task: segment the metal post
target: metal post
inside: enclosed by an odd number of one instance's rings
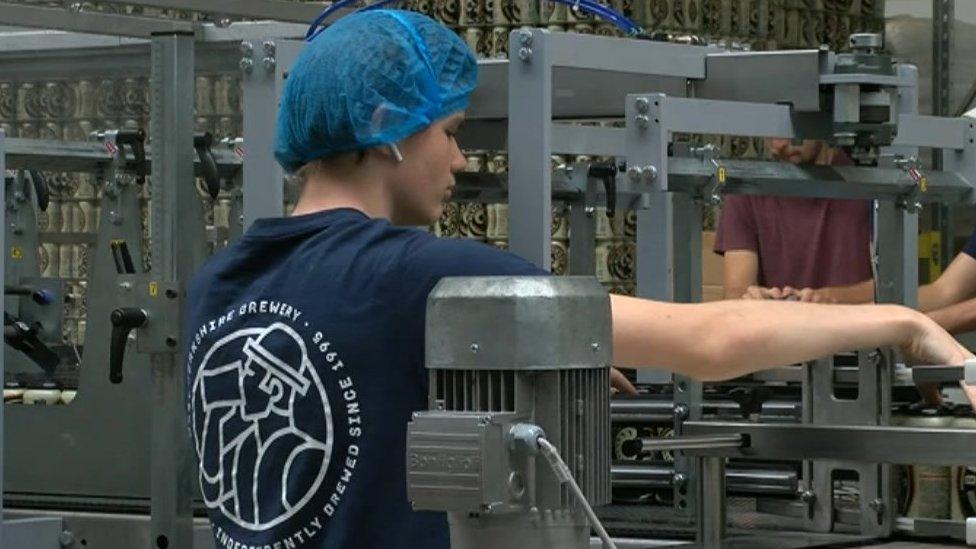
[[[532,30],[526,28],[511,32],[509,39],[508,143],[509,159],[509,240],[510,250],[547,271],[551,266],[551,187],[552,67],[546,45],[547,33],[537,29]]]
[[[3,457],[5,453],[4,426],[4,405],[0,404],[0,545],[4,540],[3,527],[3,514],[4,462]],[[5,177],[6,172],[5,163],[5,131],[0,127],[0,177]],[[4,272],[5,268],[6,253],[0,253],[0,286],[6,283]],[[4,367],[6,353],[0,353],[0,381],[5,379]],[[3,207],[0,210],[0,226],[6,226],[5,212],[7,208]],[[0,185],[0,205],[5,204],[5,185]],[[5,252],[6,248],[3,231],[0,231],[0,250]]]
[[[588,178],[583,199],[573,202],[570,206],[569,227],[570,231],[569,254],[569,275],[593,276],[595,267],[596,199],[596,182]]]
[[[243,179],[244,198],[243,209],[243,230],[247,229],[256,219],[264,217],[279,217],[283,214],[284,200],[284,172],[273,156],[277,112],[277,108],[287,74],[304,43],[298,41],[265,39],[261,40],[246,40],[241,43],[241,61],[243,96],[243,125],[245,154],[244,158]]]
[[[699,506],[696,541],[700,547],[717,548],[722,546],[726,524],[726,498],[725,457],[708,456],[695,458],[698,465],[700,487]]]
[[[665,96],[653,94],[645,97],[628,96],[626,106],[628,179],[630,184],[641,189],[663,189],[648,193],[643,208],[637,210],[637,225],[636,292],[638,296],[659,300],[688,303],[701,301],[701,208],[688,193],[668,192],[668,160],[667,151],[670,134]],[[687,377],[673,375],[674,391],[674,433],[680,435],[683,421],[701,419],[702,385]],[[698,494],[693,461],[679,454],[675,459],[675,474],[683,476],[684,482],[674,484],[676,512],[687,517],[695,517]],[[661,381],[651,372],[638,372],[638,382]]]
[[[933,26],[932,63],[933,68],[932,79],[932,114],[938,116],[949,116],[951,96],[951,59],[952,37],[954,18],[954,0],[932,0],[932,22]],[[941,169],[942,159],[942,151],[938,149],[933,149],[933,169]]]
[[[171,282],[186,281],[206,256],[201,203],[194,183],[193,134],[193,112],[187,106],[193,104],[194,82],[194,37],[192,33],[168,33],[153,36],[151,47],[152,70],[151,75],[151,141],[153,149],[151,229],[152,275],[159,280]],[[155,353],[151,356],[152,388],[151,483],[151,542],[159,549],[192,547],[192,503],[195,472],[185,414],[184,373],[175,347],[172,353]]]

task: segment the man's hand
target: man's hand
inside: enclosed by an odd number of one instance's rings
[[[758,286],[749,286],[741,298],[748,300],[786,299],[792,295],[793,289],[789,287],[779,288],[769,288]]]
[[[797,299],[798,301],[805,302],[835,304],[839,301],[833,296],[828,288],[815,289],[809,288],[804,288],[800,290],[793,290],[793,294]]]
[[[626,394],[637,394],[637,390],[626,377],[625,375],[616,368],[610,368],[610,376],[611,394],[615,394],[619,393]]]

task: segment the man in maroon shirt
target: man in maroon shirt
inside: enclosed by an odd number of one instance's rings
[[[870,201],[861,200],[730,195],[723,201],[716,237],[715,252],[725,256],[723,279],[726,299],[772,299],[793,297],[805,301],[828,302],[849,302],[870,301],[873,296],[872,273],[870,261]],[[807,140],[797,147],[787,139],[768,139],[765,144],[776,159],[795,164],[848,165],[852,162],[842,152],[828,147],[821,141]]]

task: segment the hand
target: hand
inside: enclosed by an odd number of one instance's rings
[[[800,302],[825,303],[833,304],[837,303],[837,299],[832,296],[828,289],[824,288],[818,289],[804,288],[800,290],[793,290],[793,294]]]
[[[611,367],[610,372],[610,376],[611,394],[615,394],[619,393],[626,394],[637,394],[637,390],[626,377],[625,375],[616,368]]]
[[[902,347],[911,362],[918,364],[949,365],[961,365],[966,358],[972,358],[972,354],[936,323],[922,313],[914,314],[915,324],[911,338]]]
[[[917,364],[955,365],[962,365],[964,360],[973,356],[971,352],[956,341],[936,323],[923,314],[921,320],[919,328],[909,344],[903,347],[909,362]],[[923,402],[928,405],[939,405],[942,401],[938,385],[926,383],[918,386]],[[965,395],[971,406],[976,410],[976,387],[960,382]]]
[[[741,299],[754,300],[781,299],[787,299],[792,294],[793,289],[789,287],[779,288],[768,288],[757,286],[749,286]]]

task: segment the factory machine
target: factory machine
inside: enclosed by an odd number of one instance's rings
[[[866,349],[707,387],[690,379],[640,369],[638,397],[608,399],[606,368],[612,364],[606,295],[593,278],[597,213],[637,212],[637,295],[686,303],[700,300],[701,211],[731,193],[874,199],[877,301],[912,304],[917,286],[916,239],[919,207],[924,202],[976,202],[976,131],[972,120],[917,115],[917,70],[885,55],[878,35],[853,35],[850,54],[819,50],[751,52],[657,41],[556,33],[526,27],[510,34],[509,60],[484,60],[460,140],[463,148],[507,153],[508,169],[501,173],[471,173],[460,176],[457,200],[508,203],[510,250],[548,269],[554,204],[569,209],[571,277],[540,282],[521,279],[444,280],[429,298],[427,360],[431,378],[430,410],[417,413],[409,425],[408,490],[416,508],[448,511],[455,547],[654,546],[665,540],[702,546],[795,547],[934,534],[976,544],[973,500],[949,492],[972,481],[976,437],[970,413],[896,407],[914,401],[910,380],[951,383],[976,377],[976,364],[909,369],[892,349]],[[185,430],[178,313],[183,286],[212,241],[233,237],[205,232],[196,174],[205,189],[237,187],[231,234],[259,217],[282,214],[283,175],[271,157],[275,103],[300,43],[293,29],[255,23],[225,28],[129,19],[148,44],[118,46],[151,67],[152,111],[148,145],[138,131],[106,132],[80,143],[4,139],[0,148],[7,173],[4,247],[6,381],[79,391],[69,406],[4,406],[4,547],[209,547]],[[46,171],[99,172],[101,219],[90,259],[86,335],[78,347],[59,341],[60,303],[72,297],[57,278],[38,276],[34,216],[44,208]],[[242,70],[245,157],[240,142],[217,143],[193,132],[191,105],[195,52],[219,43],[233,48],[199,60]],[[718,149],[681,136],[698,134],[822,139],[849,152],[855,166],[801,166],[722,158]],[[0,15],[0,22],[102,32],[129,16],[52,17],[59,8],[27,7]],[[144,269],[139,201],[141,185],[151,185],[150,269]],[[919,147],[942,150],[943,170],[926,170],[918,161]],[[484,319],[504,318],[511,329],[485,338]],[[556,154],[583,161],[552,163]]]

